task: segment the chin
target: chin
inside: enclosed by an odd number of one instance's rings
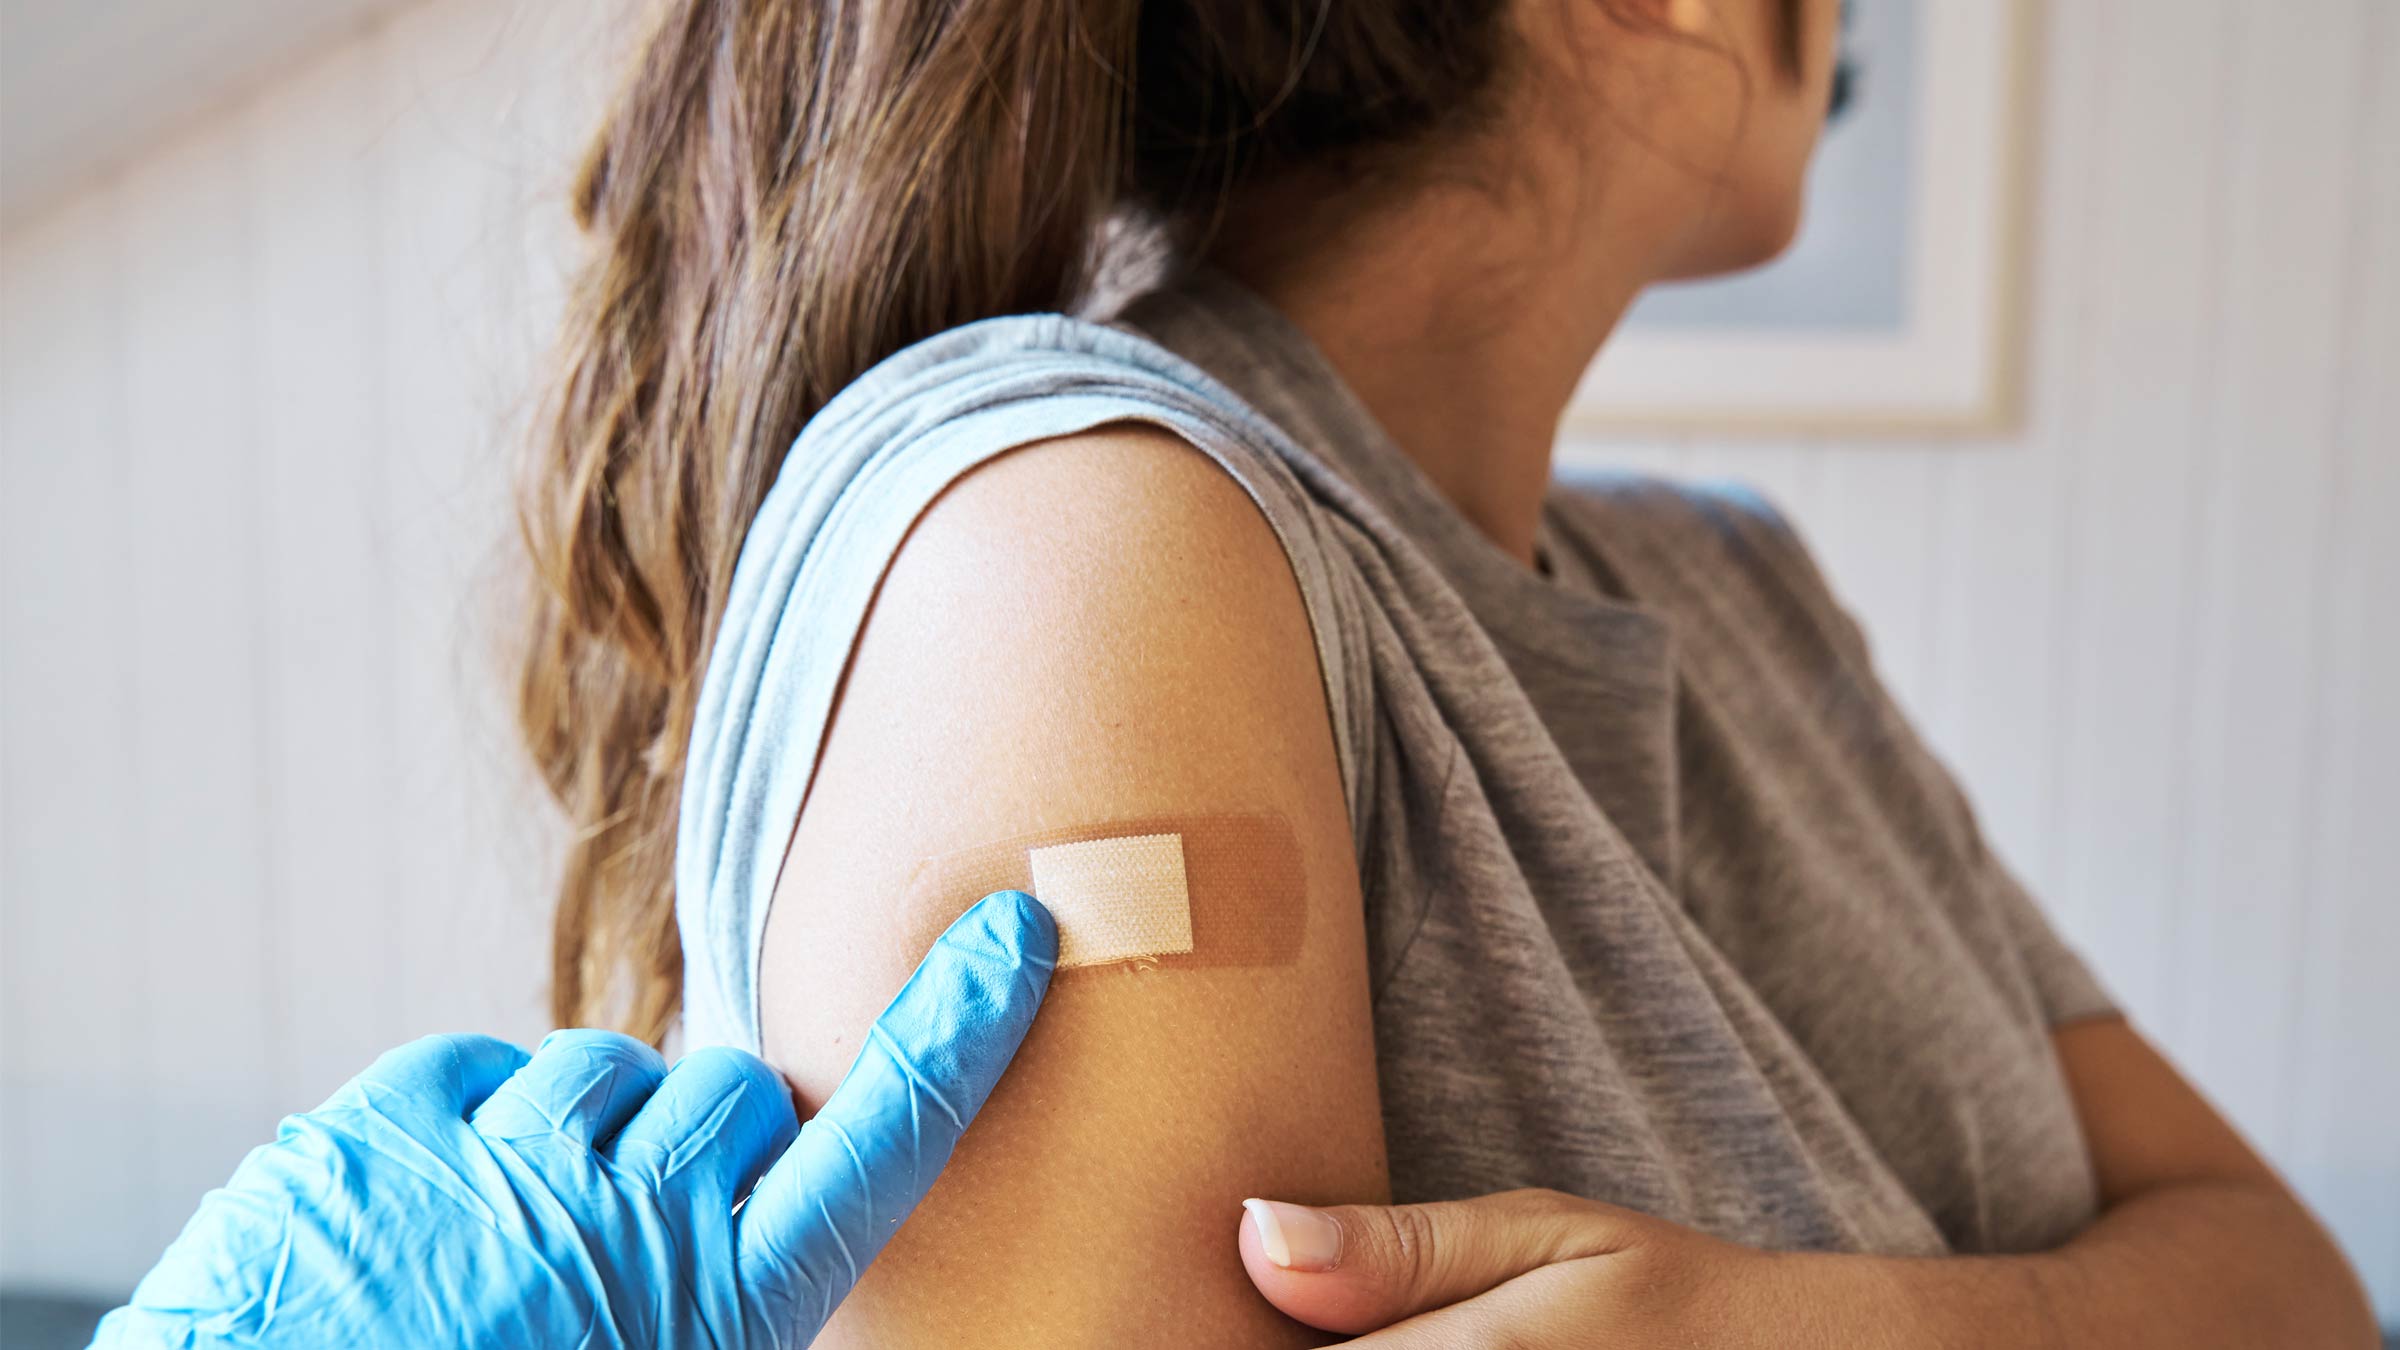
[[[1718,217],[1684,263],[1669,275],[1673,279],[1696,279],[1746,271],[1768,264],[1786,253],[1797,238],[1802,221],[1801,194],[1796,191],[1770,202],[1742,203]]]
[[[1760,266],[1773,261],[1789,250],[1798,237],[1803,220],[1803,194],[1796,190],[1784,196],[1774,209],[1763,213],[1755,229],[1751,260],[1744,266]]]

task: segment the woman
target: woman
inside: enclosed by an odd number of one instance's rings
[[[1396,1324],[1430,1344],[1680,1340],[1774,1343],[2367,1344],[2365,1305],[2339,1255],[2289,1192],[2134,1031],[1980,838],[1966,804],[1876,681],[1864,642],[1781,517],[1753,496],[1628,479],[1576,493],[1551,485],[1549,452],[1567,396],[1630,300],[1651,282],[1755,265],[1787,244],[1834,77],[1834,0],[1409,0],[1317,6],[692,0],[670,5],[585,168],[578,207],[602,249],[579,293],[560,418],[527,497],[529,538],[550,581],[522,691],[528,740],[583,828],[558,911],[558,1016],[761,1052],[817,1104],[931,933],[976,897],[937,883],[945,859],[1037,834],[1244,815],[1280,832],[1292,898],[1256,920],[1298,935],[1262,958],[1068,971],[950,1171],[825,1330],[826,1344],[1300,1344]],[[1115,295],[1091,283],[1121,224],[1165,241],[1156,284]]]

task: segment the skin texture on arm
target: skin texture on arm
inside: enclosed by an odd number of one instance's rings
[[[2162,1054],[2121,1018],[2067,1024],[2053,1035],[2094,1163],[2104,1214],[2062,1250],[2051,1303],[2064,1309],[2069,1344],[2308,1345],[2369,1349],[2380,1342],[2364,1292],[2331,1236],[2267,1165]]]
[[[857,645],[770,912],[760,978],[765,1056],[793,1081],[805,1111],[824,1101],[933,933],[978,896],[909,894],[910,873],[921,860],[1039,830],[1142,816],[1264,811],[1289,821],[1306,875],[1304,940],[1289,965],[1147,970],[1121,965],[1060,970],[1022,1050],[930,1193],[825,1330],[819,1346],[1314,1345],[1329,1338],[1282,1318],[1248,1284],[1235,1247],[1243,1197],[1268,1192],[1331,1202],[1389,1198],[1370,1027],[1359,886],[1326,703],[1300,592],[1274,533],[1236,482],[1171,432],[1125,422],[1017,448],[970,471],[927,508],[890,566]]]

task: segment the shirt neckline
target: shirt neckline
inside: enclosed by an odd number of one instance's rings
[[[1169,288],[1186,294],[1236,324],[1252,351],[1297,375],[1296,386],[1316,393],[1315,410],[1338,424],[1329,444],[1316,447],[1387,508],[1417,538],[1487,626],[1571,660],[1589,660],[1591,630],[1543,639],[1532,616],[1560,615],[1572,626],[1599,624],[1609,630],[1655,630],[1645,636],[1664,642],[1665,617],[1634,601],[1572,583],[1570,570],[1558,564],[1564,548],[1557,519],[1561,486],[1553,480],[1545,493],[1537,528],[1537,548],[1553,561],[1550,576],[1519,562],[1471,521],[1397,443],[1314,340],[1270,300],[1224,269],[1205,260],[1195,260]],[[1257,390],[1240,391],[1255,401]]]

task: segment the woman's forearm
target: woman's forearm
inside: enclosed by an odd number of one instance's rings
[[[2058,1250],[2021,1256],[1906,1258],[1807,1255],[1791,1271],[1819,1296],[1837,1290],[1843,1306],[1832,1319],[1849,1344],[1924,1347],[2106,1347],[2129,1350],[2157,1347],[2320,1347],[2373,1350],[2378,1334],[2361,1286],[2326,1232],[2289,1194],[2274,1184],[2211,1181],[2164,1186],[2124,1200]]]
[[[1244,1268],[1261,1293],[1284,1313],[1317,1328],[1366,1336],[1356,1344],[1407,1350],[1468,1345],[1703,1345],[1751,1350],[2052,1350],[2239,1347],[2302,1350],[2374,1350],[2377,1338],[2363,1292],[2331,1240],[2295,1198],[2271,1177],[2164,1183],[2121,1198],[2068,1244],[2029,1255],[1910,1257],[1762,1250],[1607,1203],[1540,1189],[1402,1206],[1265,1206],[1244,1223],[1240,1245]]]

